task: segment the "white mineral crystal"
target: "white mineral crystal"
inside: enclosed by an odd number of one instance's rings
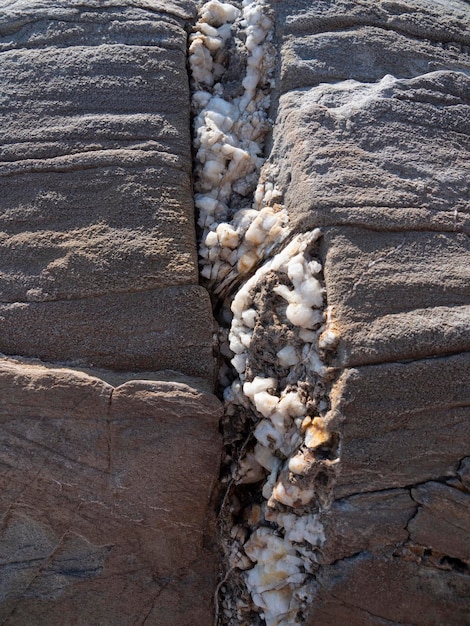
[[[196,165],[196,206],[199,211],[198,223],[203,230],[202,241],[206,248],[214,248],[213,254],[207,254],[205,248],[201,256],[201,273],[213,285],[232,272],[248,273],[255,267],[269,246],[283,234],[286,215],[281,206],[272,207],[268,204],[280,195],[271,183],[265,194],[257,194],[256,210],[248,214],[249,206],[241,209],[246,214],[230,217],[235,211],[230,209],[232,194],[249,195],[256,184],[263,161],[262,154],[264,139],[269,128],[267,113],[270,102],[266,89],[272,68],[269,40],[273,25],[265,10],[263,2],[252,0],[243,3],[242,10],[228,3],[212,0],[201,7],[199,18],[190,37],[189,58],[192,76]],[[225,51],[229,39],[239,31],[232,30],[234,22],[242,26],[245,36],[239,39],[240,45],[244,45],[248,53],[245,75],[240,77],[243,94],[235,97],[225,95],[223,82]],[[206,242],[208,231],[217,231],[218,242],[209,237],[210,245]],[[224,248],[236,249],[238,254],[221,254]],[[227,209],[221,211],[220,203]]]
[[[305,387],[307,380],[321,381],[327,370],[319,355],[335,347],[338,340],[331,311],[324,315],[325,296],[321,281],[322,265],[308,252],[321,234],[319,229],[305,235],[296,235],[282,248],[289,231],[287,210],[282,205],[283,194],[275,185],[279,172],[273,164],[264,164],[263,147],[270,125],[268,114],[274,64],[271,43],[273,25],[265,0],[243,0],[240,6],[217,0],[209,0],[201,8],[189,42],[189,61],[192,79],[192,107],[194,116],[195,204],[199,214],[201,274],[214,293],[225,297],[233,282],[241,283],[231,303],[231,321],[228,309],[224,312],[231,331],[220,333],[220,352],[229,359],[238,376],[232,383],[227,365],[220,377],[227,386],[224,393],[227,416],[235,416],[239,406],[254,416],[253,442],[232,467],[232,479],[238,484],[257,484],[265,503],[252,508],[246,516],[252,532],[242,550],[239,528],[233,536],[235,542],[228,558],[231,567],[241,570],[253,603],[268,626],[293,626],[298,623],[299,610],[308,597],[306,581],[314,551],[325,541],[318,514],[298,512],[298,506],[308,507],[315,496],[314,486],[304,481],[315,461],[315,450],[331,438],[325,421],[320,417],[328,405],[311,397]],[[253,295],[269,274],[278,280],[270,289],[281,326],[271,329],[275,360],[273,371],[279,372],[279,378],[261,373],[252,344],[263,324]],[[224,81],[228,58],[237,54],[243,71],[239,78],[239,90],[228,89]],[[353,96],[369,97],[350,81],[351,102],[339,103],[338,115],[348,116]],[[286,340],[281,333],[288,331],[293,340]],[[312,407],[321,414],[313,419]],[[331,85],[331,99],[338,95]]]
[[[307,406],[303,394],[291,383],[287,389],[280,388],[280,381],[272,376],[257,375],[243,383],[242,393],[261,418],[254,429],[255,445],[254,458],[259,466],[269,473],[262,485],[262,495],[268,504],[266,520],[277,524],[284,545],[303,565],[302,573],[292,574],[278,563],[276,571],[279,575],[279,589],[268,589],[262,586],[261,571],[271,572],[273,558],[267,547],[257,555],[257,565],[247,574],[246,582],[254,603],[263,611],[266,623],[296,625],[302,594],[296,595],[297,591],[304,588],[305,572],[311,569],[312,549],[319,547],[323,540],[323,531],[317,515],[282,514],[275,508],[281,506],[295,511],[310,504],[315,496],[314,484],[295,484],[291,476],[307,476],[316,458],[309,452],[328,442],[330,437],[326,423],[319,417],[313,418],[306,416]],[[320,357],[319,337],[324,337],[324,343],[331,345],[332,322],[328,316],[328,331],[325,326],[323,289],[318,277],[321,272],[321,265],[308,257],[307,249],[319,237],[319,230],[307,235],[298,235],[276,255],[259,267],[255,274],[242,285],[232,302],[233,318],[229,335],[232,348],[237,355],[232,360],[243,382],[245,374],[237,364],[241,356],[246,354],[245,368],[249,356],[253,329],[257,327],[258,311],[253,305],[252,294],[268,274],[277,273],[282,280],[270,289],[286,304],[279,310],[284,312],[286,324],[290,322],[297,336],[295,344],[281,345],[276,353],[277,365],[293,373],[301,363],[311,373],[320,378],[326,373],[326,368]],[[251,237],[254,241],[262,224],[258,213],[250,222]],[[263,530],[263,535],[279,536],[270,527]],[[272,228],[271,216],[267,215],[262,223]],[[250,477],[242,461],[240,469],[249,481]]]

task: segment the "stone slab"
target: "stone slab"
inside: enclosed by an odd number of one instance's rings
[[[173,369],[191,376],[204,377],[212,381],[214,372],[214,360],[212,354],[212,317],[210,300],[206,290],[197,286],[180,286],[126,294],[106,295],[95,298],[45,303],[17,303],[0,305],[0,351],[9,355],[20,355],[49,361],[66,362],[71,365],[83,367],[102,367],[111,369],[132,371]]]
[[[468,623],[468,616],[470,612],[470,577],[451,571],[445,571],[422,567],[416,563],[403,561],[388,554],[388,558],[376,558],[368,553],[363,553],[355,557],[321,569],[318,579],[317,592],[312,600],[310,614],[305,623],[311,626],[320,623],[327,626],[346,624],[353,626],[375,626],[389,624],[412,624],[416,626],[439,626],[443,624],[457,626]]]
[[[0,217],[0,351],[6,354],[122,370],[180,370],[183,374],[213,378],[212,339],[212,313],[207,293],[199,287],[192,184],[189,91],[187,68],[187,25],[195,15],[195,2],[178,0],[166,3],[144,0],[67,2],[63,0],[13,1],[0,8],[0,58],[1,104],[0,177],[2,188],[2,209]]]
[[[38,301],[83,297],[197,282],[197,271],[191,177],[189,106],[180,106],[181,101],[190,101],[186,66],[186,22],[166,12],[171,8],[149,3],[71,3],[59,2],[17,3],[4,7],[0,46],[0,78],[2,82],[1,145],[2,215],[0,221],[1,301]]]
[[[425,359],[407,363],[393,363],[347,370],[342,375],[333,391],[334,405],[332,414],[342,435],[341,469],[336,490],[337,498],[356,493],[408,486],[437,478],[454,476],[461,459],[468,454],[470,390],[468,383],[470,372],[470,353],[449,357]]]
[[[322,546],[320,560],[323,566],[352,556],[361,552],[379,552],[403,542],[408,538],[407,524],[416,511],[416,505],[408,490],[400,489],[391,489],[382,491],[366,493],[336,500],[324,515],[322,520],[325,534],[325,544]]]
[[[323,245],[324,268],[328,299],[341,341],[333,362],[335,366],[347,367],[375,363],[407,360],[470,351],[470,244],[467,236],[459,233],[438,233],[428,232],[390,233],[343,227],[325,230]]]
[[[183,383],[153,380],[127,382],[116,387],[82,372],[12,361],[0,362],[0,379],[3,391],[0,413],[1,448],[0,505],[4,522],[0,534],[0,619],[4,625],[46,625],[63,623],[63,615],[69,616],[76,625],[150,623],[168,626],[205,626],[212,621],[212,594],[215,583],[215,554],[211,546],[213,514],[210,504],[211,492],[218,473],[220,446],[218,423],[221,407],[215,396]]]
[[[444,70],[430,73],[411,79],[400,79],[386,75],[381,82],[364,83],[349,80],[286,93],[280,98],[278,116],[271,159],[278,169],[277,184],[282,192],[292,225],[298,231],[310,230],[319,226],[350,224],[367,227],[371,233],[382,230],[404,231],[427,230],[469,232],[470,224],[467,183],[470,171],[468,156],[469,143],[470,79],[467,73]]]
[[[411,540],[416,543],[430,548],[447,556],[465,561],[470,561],[470,494],[437,482],[429,482],[412,490],[413,499],[421,505],[416,516],[411,521],[409,527]]]
[[[314,4],[301,0],[295,0],[287,4],[279,2],[276,7],[278,24],[277,38],[282,48],[281,93],[326,82],[333,82],[352,78],[366,82],[375,82],[387,74],[403,78],[417,76],[438,69],[468,69],[468,65],[462,57],[462,47],[470,44],[469,30],[470,20],[466,4],[458,0],[445,3],[445,10],[440,2],[408,0],[404,2],[376,2],[369,0],[358,3],[351,0],[323,0]]]

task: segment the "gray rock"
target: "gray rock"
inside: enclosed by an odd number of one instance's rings
[[[409,360],[449,354],[470,350],[470,248],[468,236],[459,233],[407,232],[379,232],[372,234],[370,230],[344,227],[326,230],[324,239],[325,275],[328,291],[328,303],[334,311],[338,330],[342,338],[334,363],[338,366],[347,367],[367,364]]]
[[[285,194],[285,202],[297,230],[307,230],[320,226],[348,224],[362,226],[373,232],[388,230],[407,232],[411,230],[469,232],[468,200],[469,196],[468,179],[470,171],[465,145],[468,134],[470,78],[463,72],[438,71],[411,79],[384,78],[381,83],[343,82],[318,86],[308,90],[290,92],[281,97],[279,117],[282,122],[276,132],[272,158],[279,166],[278,183]]]
[[[323,227],[320,255],[323,263],[327,303],[340,343],[329,361],[332,376],[330,426],[341,435],[341,467],[330,510],[322,514],[326,537],[306,624],[465,624],[470,614],[467,506],[468,492],[467,465],[469,438],[470,290],[468,122],[470,118],[469,35],[470,13],[466,2],[339,0],[275,2],[276,41],[280,51],[278,102],[270,159],[294,233]]]
[[[325,542],[321,552],[321,564],[330,564],[339,560],[346,559],[362,552],[382,552],[402,543],[408,538],[407,524],[416,511],[416,504],[407,489],[392,489],[349,496],[343,499],[337,499],[324,518]]]
[[[40,358],[46,361],[67,362],[76,366],[105,368],[130,371],[172,369],[197,377],[206,377],[209,381],[213,381],[212,332],[212,315],[210,301],[206,290],[197,286],[180,286],[134,293],[112,294],[82,300],[78,305],[76,300],[68,300],[43,303],[16,303],[0,305],[0,350],[4,353]]]
[[[336,492],[338,497],[361,492],[407,486],[441,477],[450,477],[455,475],[460,459],[464,457],[468,448],[468,406],[470,402],[468,379],[470,362],[468,353],[450,357],[418,360],[410,363],[393,363],[347,370],[341,377],[333,393],[338,403],[332,411],[343,422],[338,425],[342,433],[342,467]]]
[[[197,287],[198,278],[192,191],[188,77],[186,72],[187,20],[195,16],[195,4],[185,0],[167,3],[142,1],[116,2],[66,2],[52,0],[31,2],[16,1],[1,8],[0,44],[2,93],[0,174],[3,192],[0,237],[1,352],[120,370],[178,370],[189,375],[213,377],[212,318],[209,299],[204,290]]]
[[[430,482],[412,489],[412,498],[421,505],[416,516],[411,521],[409,525],[411,541],[424,546],[428,546],[439,553],[464,562],[470,560],[470,518],[469,513],[470,495],[449,486],[435,482]]]
[[[378,2],[367,1],[359,3],[349,0],[322,0],[314,4],[301,0],[295,0],[287,5],[277,4],[278,37],[283,46],[283,55],[281,73],[281,92],[285,92],[322,83],[351,79],[370,83],[379,80],[388,73],[399,78],[410,78],[441,69],[468,69],[468,61],[462,53],[470,43],[469,30],[470,20],[465,3],[461,1],[441,2],[410,0],[403,2]]]

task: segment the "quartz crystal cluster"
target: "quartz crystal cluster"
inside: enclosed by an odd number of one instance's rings
[[[268,113],[274,56],[271,41],[273,23],[260,2],[244,1],[240,8],[217,0],[211,0],[202,7],[197,22],[190,37],[189,58],[192,75],[192,108],[194,116],[195,178],[195,202],[199,215],[201,234],[200,256],[202,261],[201,274],[217,292],[221,291],[222,281],[249,272],[283,235],[286,216],[275,187],[266,170],[260,183],[260,170],[264,160],[262,154],[266,135],[270,128]]]
[[[242,412],[247,423],[242,444],[230,459],[225,504],[230,501],[230,490],[251,488],[251,502],[241,506],[242,514],[230,526],[230,538],[226,543],[227,570],[239,578],[231,591],[227,574],[224,597],[217,615],[221,624],[264,623],[269,626],[298,624],[317,562],[317,550],[325,540],[319,514],[328,505],[338,460],[338,438],[328,427],[328,370],[324,358],[327,351],[335,347],[336,335],[326,313],[322,269],[316,254],[320,231],[292,236],[289,231],[288,217],[276,184],[276,166],[263,159],[264,141],[271,127],[268,112],[275,55],[271,42],[273,24],[263,0],[245,0],[238,5],[211,0],[202,6],[190,38],[195,164],[195,202],[199,217],[201,273],[209,290],[227,306],[223,316],[228,327],[220,331],[220,351],[232,365],[220,368],[228,420]],[[242,582],[248,593],[237,593]]]
[[[224,393],[227,415],[235,415],[241,406],[252,413],[253,434],[232,468],[232,478],[237,485],[258,483],[261,493],[261,502],[245,510],[244,527],[249,533],[237,532],[234,537],[243,538],[234,547],[231,565],[246,569],[245,579],[253,602],[258,608],[268,626],[294,624],[309,594],[308,587],[317,562],[316,552],[325,539],[318,514],[329,505],[338,462],[338,437],[328,426],[327,384],[329,373],[323,359],[325,352],[335,346],[336,334],[326,318],[320,264],[312,255],[321,232],[317,230],[307,235],[299,235],[257,270],[236,293],[231,306],[233,318],[228,336],[233,365],[238,375]]]

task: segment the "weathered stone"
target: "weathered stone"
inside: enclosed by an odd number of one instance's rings
[[[334,364],[345,366],[355,366],[364,364],[406,360],[470,350],[470,247],[467,235],[446,233],[378,233],[372,238],[370,231],[352,228],[328,229],[325,235],[325,275],[328,287],[328,302],[334,311],[338,331],[342,339]]]
[[[174,369],[193,376],[213,378],[212,335],[213,326],[210,299],[204,288],[196,286],[180,286],[127,294],[111,295],[85,299],[77,306],[76,300],[42,303],[16,303],[0,305],[0,349],[3,353],[35,357],[48,361],[65,361],[76,366],[92,366],[131,371],[146,370]]]
[[[469,577],[452,571],[437,570],[431,567],[423,567],[414,562],[408,562],[391,556],[387,559],[375,557],[367,552],[332,565],[323,567],[318,576],[318,585],[311,606],[311,613],[306,623],[310,626],[320,623],[326,626],[333,626],[337,624],[351,624],[351,626],[376,626],[380,624],[412,624],[418,626],[437,626],[444,624],[456,626],[467,623],[470,609],[469,592],[470,586]]]
[[[408,363],[393,363],[348,370],[342,375],[333,393],[337,403],[332,412],[343,421],[339,427],[342,433],[342,466],[337,489],[337,497],[360,492],[408,486],[438,477],[455,475],[459,462],[468,449],[468,407],[470,403],[468,379],[470,364],[468,353],[445,358],[421,360]]]
[[[207,625],[211,621],[215,555],[210,548],[213,521],[209,504],[212,486],[217,477],[220,445],[218,430],[220,404],[214,396],[184,383],[153,380],[127,382],[115,388],[98,378],[71,370],[2,360],[0,371],[2,398],[0,425],[2,442],[1,506],[4,523],[0,538],[0,615],[3,624],[61,624],[61,615],[72,616],[76,624],[108,623],[119,624],[142,623]]]
[[[198,281],[192,185],[188,79],[186,70],[187,20],[195,15],[195,3],[187,1],[165,3],[140,1],[98,3],[92,0],[78,3],[48,0],[31,2],[16,1],[0,9],[0,76],[2,83],[2,130],[0,170],[3,191],[0,221],[0,299],[2,303],[0,352],[121,370],[171,369],[213,380],[212,317],[208,295],[196,286]]]
[[[413,542],[430,548],[447,556],[470,562],[470,496],[454,488],[435,482],[429,482],[412,489],[412,498],[421,505],[416,516],[409,523],[410,537]]]
[[[275,3],[276,41],[280,49],[279,96],[270,160],[276,183],[282,193],[293,233],[323,228],[320,250],[329,315],[340,342],[328,361],[332,368],[330,427],[341,435],[341,467],[330,511],[321,514],[326,536],[307,624],[459,624],[468,623],[470,582],[468,575],[468,525],[464,515],[468,483],[468,450],[470,321],[469,174],[469,10],[466,2],[342,0],[295,0]]]
[[[4,191],[2,203],[2,301],[29,301],[78,298],[197,282],[191,180],[189,109],[178,105],[183,100],[189,101],[186,67],[186,34],[182,20],[168,14],[163,4],[131,2],[101,5],[88,1],[75,6],[63,1],[33,3],[17,2],[2,11],[0,72],[3,86],[2,125],[2,160],[0,167]]]
[[[336,500],[325,516],[323,521],[326,541],[321,551],[321,564],[328,564],[338,560],[350,557],[361,552],[381,551],[404,542],[408,538],[407,523],[416,511],[416,505],[407,490],[399,489],[367,493]]]
[[[279,162],[278,184],[285,192],[285,202],[297,230],[307,230],[320,226],[343,224],[365,226],[372,233],[381,230],[405,231],[416,230],[434,230],[469,233],[468,195],[467,180],[470,171],[463,137],[469,134],[469,91],[470,79],[466,73],[440,71],[411,79],[384,78],[380,83],[345,82],[321,85],[308,90],[290,92],[280,98],[279,129],[275,134],[273,158]]]
[[[312,86],[322,82],[332,82],[349,79],[367,82],[374,82],[389,74],[402,78],[409,78],[442,69],[460,69],[469,68],[462,55],[462,47],[470,44],[469,30],[470,20],[467,8],[462,1],[445,2],[445,8],[437,2],[410,0],[403,2],[378,2],[369,1],[358,3],[351,0],[322,0],[314,4],[301,0],[295,0],[287,5],[279,2],[278,11],[279,34],[283,36],[283,60],[281,72],[281,92]]]

